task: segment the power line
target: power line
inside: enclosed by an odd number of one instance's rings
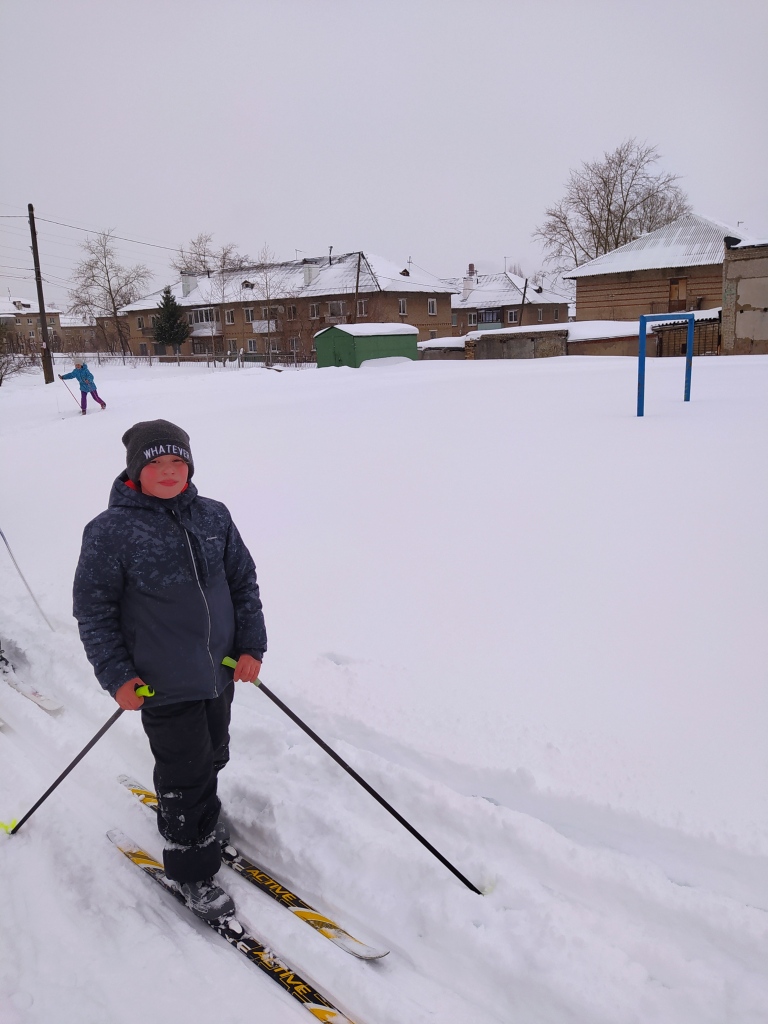
[[[116,235],[110,233],[110,237],[123,241],[134,243],[177,253],[179,247],[169,247],[155,243],[151,243]],[[40,217],[37,220],[80,231],[90,234],[99,234],[104,232],[99,232],[92,229],[88,229],[78,226],[72,225],[46,218]]]

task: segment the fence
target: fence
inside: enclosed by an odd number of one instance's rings
[[[308,361],[293,353],[272,353],[268,355],[250,353],[224,354],[204,354],[180,356],[137,355],[113,353],[95,352],[80,353],[52,353],[54,365],[63,363],[70,366],[76,361],[88,362],[92,365],[111,365],[150,366],[156,363],[167,365],[191,365],[200,367],[233,370],[248,368],[262,368],[275,370],[317,368],[316,360]]]

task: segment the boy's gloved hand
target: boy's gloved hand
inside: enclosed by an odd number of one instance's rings
[[[262,662],[248,655],[244,654],[239,657],[234,673],[234,680],[247,682],[251,683],[255,682],[258,677]]]
[[[144,702],[144,698],[135,693],[135,689],[144,683],[139,677],[135,677],[121,685],[115,693],[115,700],[123,710],[138,710]]]

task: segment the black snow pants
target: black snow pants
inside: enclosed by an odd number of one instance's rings
[[[217,773],[229,761],[229,723],[234,690],[234,682],[216,699],[173,703],[154,708],[145,703],[141,710],[142,724],[155,759],[154,784],[158,799],[158,829],[165,840],[164,865],[167,876],[179,882],[192,882],[210,878],[218,871],[221,863],[221,851],[213,835],[221,807],[217,794]]]

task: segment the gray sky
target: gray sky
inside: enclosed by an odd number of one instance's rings
[[[569,169],[633,136],[659,145],[662,168],[679,173],[696,211],[768,236],[768,135],[766,131],[768,4],[763,0],[545,0],[524,4],[499,0],[233,0],[0,0],[0,32],[4,41],[0,68],[5,135],[0,186],[0,289],[33,296],[34,281],[16,280],[30,263],[26,222],[6,219],[33,201],[38,216],[173,247],[204,230],[254,255],[266,242],[279,258],[363,249],[443,275],[461,274],[470,260],[487,272],[502,271],[505,257],[533,273],[543,254],[530,236],[549,204],[560,198]],[[76,231],[40,223],[47,299],[66,303],[66,279],[78,255]],[[147,262],[160,286],[170,279],[165,251],[125,243],[120,248],[125,262]]]

